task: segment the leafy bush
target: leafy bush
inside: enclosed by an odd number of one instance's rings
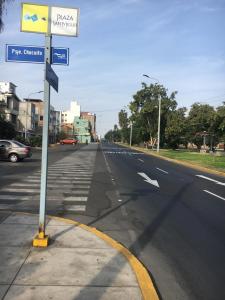
[[[42,137],[40,136],[34,136],[29,138],[31,139],[29,140],[30,142],[30,146],[35,147],[41,147],[42,145]]]

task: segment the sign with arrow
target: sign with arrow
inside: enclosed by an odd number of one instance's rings
[[[138,172],[137,174],[138,174],[145,179],[144,181],[155,186],[159,188],[159,185],[157,180],[153,180],[149,178],[146,174],[142,172]]]
[[[9,62],[18,62],[22,63],[26,62],[29,63],[45,63],[44,56],[45,47],[33,46],[11,45],[7,44],[6,47],[6,61]],[[51,50],[52,50],[51,55],[51,63],[55,65],[69,65],[69,48],[57,47],[52,47]]]

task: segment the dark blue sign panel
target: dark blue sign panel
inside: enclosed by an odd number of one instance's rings
[[[6,61],[9,62],[20,62],[39,63],[44,63],[44,47],[28,46],[10,45],[6,45]],[[68,48],[56,47],[52,47],[52,64],[63,65],[68,65],[69,63],[69,50]]]
[[[47,61],[46,64],[46,79],[51,86],[58,92],[58,78],[54,71],[51,67],[51,66]]]
[[[69,65],[69,49],[67,48],[52,47],[52,64],[58,64]]]
[[[6,61],[11,62],[27,62],[40,63],[44,63],[44,47],[27,46],[11,45],[6,45]]]

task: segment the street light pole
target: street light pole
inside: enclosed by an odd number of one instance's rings
[[[158,119],[158,138],[157,147],[157,151],[159,154],[160,146],[160,131],[161,117],[161,95],[159,95],[159,104]]]
[[[161,117],[161,95],[159,95],[158,103],[159,101],[158,109],[159,107],[158,112],[158,132],[157,136],[158,134],[157,139],[157,151],[159,154],[160,146],[160,133]],[[146,74],[144,74],[142,75],[150,79],[157,81],[158,84],[159,82],[159,80],[155,78],[151,77]]]
[[[130,148],[132,145],[132,138],[133,124],[131,120],[130,127]]]

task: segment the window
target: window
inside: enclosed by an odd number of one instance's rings
[[[43,116],[40,116],[40,121],[43,121]]]
[[[0,141],[0,146],[10,147],[12,145],[8,142],[4,141]]]

